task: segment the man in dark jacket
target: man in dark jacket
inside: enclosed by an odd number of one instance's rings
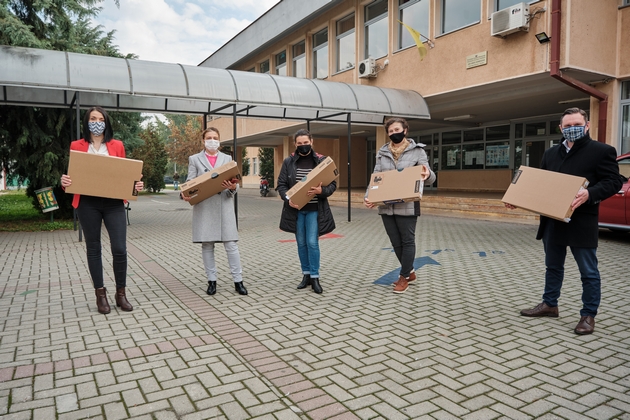
[[[583,177],[589,181],[588,188],[579,191],[572,204],[573,214],[569,223],[556,220],[541,216],[537,239],[542,239],[544,245],[546,270],[543,302],[531,309],[522,310],[521,315],[531,317],[558,317],[558,303],[564,275],[564,266],[567,245],[570,248],[581,274],[583,307],[580,312],[581,318],[573,332],[580,335],[591,334],[594,330],[595,320],[601,297],[601,283],[596,253],[598,242],[598,221],[599,203],[618,192],[622,185],[622,181],[616,160],[617,154],[615,148],[591,139],[588,132],[590,126],[586,112],[578,108],[569,108],[563,114],[560,123],[563,135],[563,142],[547,150],[543,156],[541,168],[552,171]]]
[[[284,202],[280,224],[280,229],[287,232],[295,233],[303,278],[297,288],[302,289],[310,285],[315,293],[321,294],[323,290],[320,284],[319,270],[320,266],[320,254],[318,237],[333,231],[335,227],[333,216],[329,206],[327,198],[336,190],[336,180],[325,186],[319,185],[310,189],[307,195],[312,198],[304,207],[300,208],[287,197],[287,192],[300,180],[309,174],[326,157],[315,153],[312,147],[313,139],[309,131],[302,129],[297,131],[294,137],[296,151],[284,160],[278,179],[277,188],[280,196]]]

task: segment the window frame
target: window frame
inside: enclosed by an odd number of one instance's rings
[[[481,2],[479,2],[479,15],[478,20],[467,23],[462,26],[451,29],[447,31],[445,29],[445,2],[450,0],[440,0],[439,5],[439,34],[436,34],[436,38],[437,37],[449,34],[466,28],[471,26],[481,24],[481,15],[482,11]]]
[[[619,155],[630,153],[630,80],[626,80],[621,82],[621,87],[619,96],[620,100],[619,105],[619,143],[616,148]],[[628,132],[627,143],[624,144],[624,132]],[[624,122],[624,112],[627,112],[628,116],[628,120]],[[623,97],[627,89],[627,98]]]
[[[280,75],[279,73],[279,69],[285,69],[285,73],[284,76],[287,76],[287,51],[286,49],[274,54],[274,67],[275,75]],[[278,62],[278,56],[282,54],[284,53],[284,61],[283,63],[279,65]]]
[[[268,59],[259,64],[259,72],[263,74],[270,74],[270,60]],[[267,71],[263,72],[262,69],[262,67],[265,63],[267,66]]]
[[[330,50],[329,46],[330,40],[330,32],[328,27],[326,27],[312,34],[312,45],[313,45],[311,53],[312,53],[312,78],[322,80],[328,78],[329,74],[329,68]],[[316,53],[325,48],[329,49],[326,58],[326,76],[322,78],[318,78],[318,70],[317,66]],[[326,30],[326,42],[315,46],[315,37],[320,34]]]
[[[357,64],[356,47],[356,13],[353,12],[335,21],[335,64],[336,74],[344,71],[350,70],[355,68]],[[346,67],[342,69],[339,62],[340,56],[340,51],[339,44],[342,39],[349,36],[353,36],[355,41],[354,50],[354,63],[352,66]],[[353,20],[353,28],[341,34],[338,34],[339,28],[339,23],[348,20]]]
[[[492,6],[489,14],[491,15],[493,13],[511,6],[508,6],[501,9],[497,8],[499,7],[499,2],[502,0],[492,0]],[[524,2],[528,4],[529,5],[539,2],[541,0],[528,0],[530,1],[523,0],[519,0],[521,1],[517,1],[517,3]]]
[[[306,66],[306,40],[304,39],[299,41],[291,46],[292,60],[292,68],[291,72],[293,77],[301,77],[296,75],[297,67],[297,63],[300,59],[304,59],[304,76],[301,78],[307,78],[307,72],[308,70]],[[295,54],[295,47],[303,43],[304,52],[296,57]]]
[[[398,9],[397,20],[404,22],[404,21],[401,15],[404,10],[412,7],[417,4],[421,3],[423,1],[428,1],[429,13],[427,17],[427,33],[430,29],[430,18],[431,0],[412,0],[404,4],[400,4],[400,0],[398,0]],[[397,29],[396,51],[401,51],[406,49],[412,47],[416,46],[415,42],[407,46],[402,46],[403,34],[406,29],[403,25],[396,21]],[[421,34],[429,38],[430,38],[429,34]],[[423,43],[427,43],[424,40]]]
[[[363,54],[365,59],[370,58],[368,48],[369,50],[368,40],[369,42],[369,28],[370,26],[383,20],[387,20],[387,31],[389,34],[389,23],[388,19],[389,15],[389,0],[374,0],[368,4],[364,5],[364,15],[363,36],[364,50]],[[386,12],[370,20],[365,20],[367,15],[367,9],[370,7],[375,5],[377,3],[384,3],[387,8]],[[389,35],[386,41],[386,50],[385,55],[380,56],[371,58],[377,59],[385,57],[389,55]]]

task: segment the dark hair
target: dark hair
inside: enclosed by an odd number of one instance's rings
[[[298,137],[303,136],[307,136],[311,142],[313,139],[313,138],[311,134],[308,130],[304,129],[300,129],[295,133],[294,138],[294,142],[296,142]]]
[[[209,127],[204,130],[203,131],[201,136],[203,140],[205,138],[205,134],[208,132],[216,132],[220,139],[220,133],[218,129],[214,127]]]
[[[573,107],[565,110],[562,115],[560,121],[560,126],[562,126],[562,123],[564,116],[569,115],[575,114],[579,113],[580,114],[584,117],[585,123],[588,123],[589,121],[587,113],[583,110],[577,107]]]
[[[406,120],[402,118],[396,117],[394,117],[387,120],[384,125],[386,130],[387,132],[389,128],[392,124],[396,123],[400,123],[402,125],[403,131],[406,129],[408,130],[408,124]]]
[[[84,116],[82,126],[84,139],[90,143],[92,143],[92,133],[90,132],[88,123],[90,118],[90,114],[94,111],[96,111],[102,114],[104,118],[105,124],[104,138],[103,142],[106,143],[113,138],[113,129],[111,124],[110,119],[106,111],[102,107],[96,106],[88,109]]]

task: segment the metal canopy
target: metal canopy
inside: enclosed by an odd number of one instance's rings
[[[108,109],[149,112],[205,114],[233,116],[235,105],[237,117],[330,121],[348,123],[347,113],[351,115],[350,123],[382,124],[385,117],[398,116],[411,119],[426,119],[430,117],[426,102],[418,92],[411,91],[230,70],[99,56],[56,51],[6,46],[0,46],[0,104],[55,107],[71,107],[76,92],[81,92],[81,107],[98,105]]]

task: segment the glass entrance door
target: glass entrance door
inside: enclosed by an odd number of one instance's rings
[[[537,168],[540,168],[543,154],[547,147],[546,148],[547,141],[525,141],[525,147],[524,154],[522,162],[525,166]]]

